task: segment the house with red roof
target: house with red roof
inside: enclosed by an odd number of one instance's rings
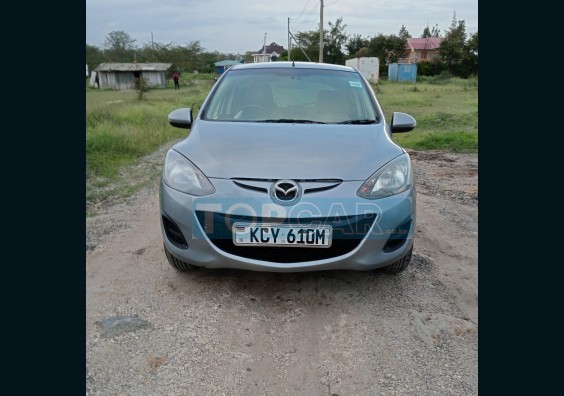
[[[423,61],[428,61],[440,57],[439,48],[443,38],[437,37],[428,37],[426,38],[408,38],[406,46],[407,53],[407,57],[400,60],[399,63],[417,63]]]
[[[254,63],[267,62],[275,61],[281,55],[284,50],[284,47],[274,42],[272,42],[269,46],[264,46],[259,50],[253,53]]]

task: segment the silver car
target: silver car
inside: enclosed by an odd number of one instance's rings
[[[411,131],[417,123],[409,114],[394,112],[389,125],[370,85],[355,68],[336,65],[294,62],[273,62],[236,65],[223,74],[213,87],[195,119],[190,108],[173,110],[168,117],[170,125],[191,130],[188,136],[169,150],[166,156],[160,188],[161,224],[166,255],[172,267],[184,271],[202,267],[284,272],[345,269],[364,270],[382,268],[391,273],[400,272],[408,266],[412,252],[416,206],[415,186],[409,155],[392,140],[392,133]]]

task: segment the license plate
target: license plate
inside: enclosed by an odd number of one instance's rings
[[[275,224],[258,224],[236,223],[233,226],[233,244],[241,246],[282,246],[327,248],[331,246],[332,240],[332,227],[328,225],[322,226],[302,226]]]

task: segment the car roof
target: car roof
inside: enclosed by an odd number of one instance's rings
[[[346,66],[323,63],[303,62],[275,61],[277,62],[268,62],[254,63],[238,64],[231,67],[230,70],[256,69],[279,68],[292,68],[292,67],[304,69],[314,69],[333,70],[342,71],[357,72],[354,68]]]

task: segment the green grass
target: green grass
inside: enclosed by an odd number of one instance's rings
[[[396,142],[404,147],[421,150],[428,150],[433,149],[457,152],[478,152],[478,78],[463,79],[457,78],[449,78],[446,82],[441,79],[429,77],[418,77],[417,84],[386,81],[382,81],[376,91],[379,102],[384,110],[388,122],[391,121],[392,113],[398,111],[410,114],[417,120],[417,126],[413,131],[406,133],[396,133],[393,137]]]
[[[466,132],[453,132],[449,133],[433,132],[429,132],[417,137],[416,139],[406,139],[406,143],[403,146],[412,148],[418,150],[445,150],[455,152],[478,152],[478,147],[477,134]]]
[[[212,73],[183,73],[180,78],[185,78],[193,80],[214,80],[216,74]]]
[[[154,89],[145,94],[145,99],[139,101],[135,91],[100,90],[86,87],[86,154],[87,202],[93,202],[108,199],[112,194],[107,191],[115,191],[119,195],[129,195],[136,190],[130,186],[144,186],[147,180],[122,180],[120,187],[108,188],[123,178],[124,169],[136,163],[142,157],[153,152],[168,142],[179,140],[186,135],[187,131],[168,125],[167,114],[178,107],[191,107],[196,103],[194,114],[195,115],[214,81],[198,81],[189,87],[183,87],[179,90],[169,89]]]

